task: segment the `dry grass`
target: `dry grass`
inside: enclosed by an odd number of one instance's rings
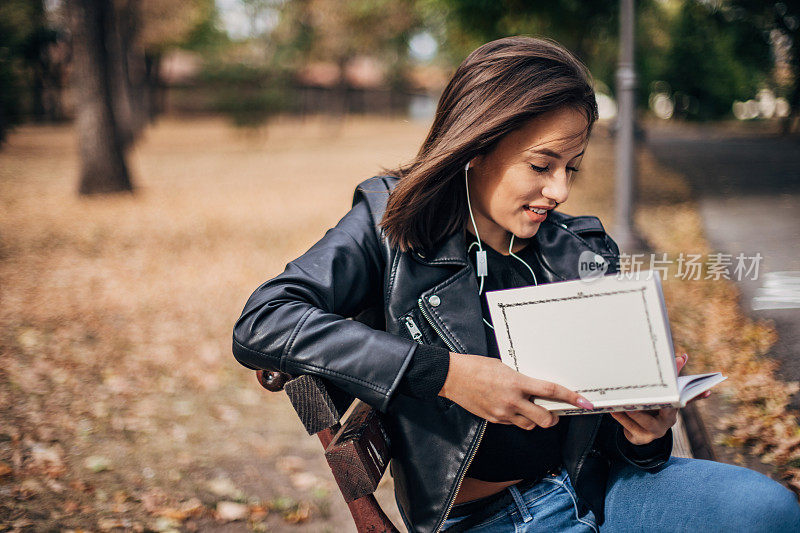
[[[216,119],[186,121],[164,120],[147,133],[131,159],[137,194],[84,199],[76,196],[77,165],[75,143],[70,127],[22,127],[12,135],[0,158],[0,524],[52,529],[65,528],[189,529],[223,527],[226,500],[246,505],[247,520],[225,524],[226,531],[276,529],[308,531],[353,529],[315,440],[306,436],[285,398],[259,390],[252,373],[236,363],[230,352],[230,330],[250,293],[313,243],[348,210],[356,183],[412,156],[425,136],[427,125],[397,120],[350,118],[345,122],[279,120],[263,136],[243,136]],[[771,366],[757,358],[773,341],[768,327],[743,321],[728,283],[669,281],[665,286],[678,347],[691,353],[693,370],[724,368],[731,376],[727,386],[746,401],[768,394],[758,416],[750,416],[747,403],[733,421],[743,442],[754,436],[753,421],[770,418],[772,431],[766,445],[777,460],[787,455],[774,447],[781,434],[795,430],[781,410],[785,391],[771,377]],[[696,213],[690,204],[675,204],[687,195],[682,180],[657,168],[642,154],[647,196],[671,202],[668,206],[649,204],[639,214],[639,221],[659,251],[699,251],[705,246]],[[565,213],[598,215],[612,231],[613,149],[603,127],[597,128]],[[755,385],[738,377],[743,373],[760,376]],[[381,501],[393,499],[384,485]]]

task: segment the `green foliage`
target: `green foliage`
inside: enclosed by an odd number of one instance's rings
[[[220,63],[205,66],[199,81],[212,91],[212,109],[228,116],[235,126],[255,128],[265,124],[272,115],[292,108],[291,88],[287,80],[292,79],[282,69],[266,66],[254,66],[241,63]]]
[[[752,98],[759,87],[766,81],[770,64],[768,45],[759,32],[746,21],[725,21],[719,13],[711,12],[706,6],[695,1],[686,1],[673,24],[671,30],[671,47],[666,57],[662,79],[669,83],[676,98],[676,113],[686,118],[704,120],[720,118],[729,114],[734,100]]]
[[[571,0],[557,0],[545,2],[529,2],[521,0],[418,0],[421,11],[430,17],[443,12],[443,49],[452,64],[458,64],[474,49],[489,41],[511,35],[527,35],[553,38],[572,51],[592,68],[592,60],[597,57],[604,57],[603,48],[607,49],[618,25],[618,0],[597,0],[590,2]]]
[[[637,4],[635,32],[635,49],[634,60],[637,77],[638,89],[636,94],[637,104],[640,108],[647,108],[650,94],[655,83],[664,80],[666,75],[666,61],[672,45],[668,21],[672,19],[670,13],[661,2],[650,2],[643,6]],[[617,68],[617,60],[618,50],[614,50],[614,56],[609,57],[608,66],[613,72]],[[614,81],[614,73],[612,72],[606,78]],[[618,48],[618,41],[614,39],[614,47]],[[612,95],[616,88],[612,83]]]
[[[25,108],[24,97],[28,89],[27,58],[31,37],[41,30],[41,3],[28,0],[3,0],[0,4],[0,143],[4,138],[4,134],[7,129],[22,120]]]
[[[218,12],[214,0],[198,0],[202,13],[198,22],[188,33],[183,42],[178,44],[181,48],[206,53],[210,53],[222,50],[230,43],[227,33],[220,28]]]
[[[678,111],[681,116],[692,119],[719,118],[729,113],[734,100],[752,98],[767,78],[771,63],[763,24],[754,23],[753,17],[732,17],[729,12],[718,11],[697,0],[641,0],[636,2],[636,43],[635,60],[639,90],[637,96],[639,106],[646,107],[653,82],[665,81],[686,105]],[[443,54],[452,65],[457,65],[473,50],[486,42],[509,35],[549,36],[568,48],[586,63],[596,81],[614,93],[619,44],[619,0],[526,2],[521,0],[418,0],[418,5],[426,20],[437,21],[436,29],[442,42]]]
[[[19,75],[15,68],[15,61],[13,43],[10,38],[12,33],[4,20],[0,17],[0,143],[4,138],[6,129],[20,120],[20,103],[23,89]]]

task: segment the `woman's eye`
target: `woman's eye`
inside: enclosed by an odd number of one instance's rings
[[[543,173],[549,170],[549,165],[545,167],[541,167],[531,164],[530,163],[531,168],[535,171],[539,173]],[[568,171],[575,172],[579,172],[579,169],[578,169],[574,167],[567,166],[569,167],[566,167]]]
[[[547,171],[548,169],[549,171],[549,165],[546,167],[541,167],[531,164],[530,163],[531,168],[535,171],[539,173],[542,173]]]

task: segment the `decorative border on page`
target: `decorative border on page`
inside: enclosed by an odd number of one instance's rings
[[[563,297],[511,303],[498,303],[503,319],[509,344],[509,354],[513,360],[515,369],[519,372],[519,367],[514,348],[505,308],[517,307],[569,300],[576,300],[618,294],[639,292],[641,295],[653,349],[652,354],[655,359],[659,377],[659,383],[630,385],[574,390],[579,393],[592,392],[603,394],[609,391],[656,387],[666,387],[656,352],[656,338],[648,309],[646,294],[646,286],[634,289],[623,289],[599,293],[584,294],[581,290],[576,295]]]

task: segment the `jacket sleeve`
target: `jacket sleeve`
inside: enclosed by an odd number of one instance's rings
[[[233,330],[233,354],[240,363],[249,368],[279,370],[293,375],[312,374],[325,378],[346,392],[385,412],[390,399],[397,388],[417,346],[415,342],[368,326],[350,318],[369,307],[383,304],[383,261],[377,231],[373,224],[368,201],[357,190],[352,209],[303,255],[288,263],[282,273],[258,287],[248,300]]]
[[[665,463],[671,455],[673,444],[673,433],[672,428],[668,429],[664,436],[658,438],[647,444],[641,445],[636,445],[627,440],[624,434],[622,426],[609,413],[603,413],[601,425],[598,436],[596,441],[605,456],[613,460],[623,460],[632,465],[645,470],[653,469]]]

